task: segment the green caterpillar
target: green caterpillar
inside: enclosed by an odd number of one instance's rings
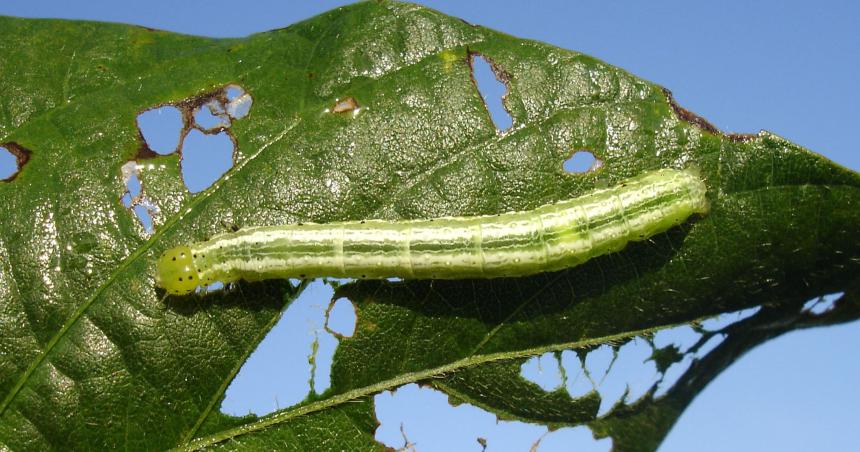
[[[237,232],[218,235],[207,241],[168,249],[158,260],[156,280],[169,294],[188,294],[199,286],[216,282],[253,281],[276,278],[313,278],[317,277],[360,278],[449,279],[509,277],[524,276],[576,266],[594,257],[621,250],[631,241],[643,240],[681,223],[694,214],[706,214],[709,208],[704,181],[695,170],[661,169],[628,179],[613,187],[595,190],[580,197],[542,206],[532,210],[487,216],[453,217],[399,221],[368,220],[317,224],[310,223],[246,228]]]

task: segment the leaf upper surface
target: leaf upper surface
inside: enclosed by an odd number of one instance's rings
[[[467,374],[500,375],[501,389],[520,394],[513,365],[528,356],[627,338],[718,313],[846,289],[860,273],[860,176],[765,131],[755,136],[727,136],[675,104],[666,90],[593,58],[540,43],[517,39],[410,4],[366,1],[285,28],[240,39],[206,39],[113,24],[0,18],[0,143],[16,142],[32,155],[15,180],[0,183],[0,346],[0,445],[15,449],[82,447],[148,449],[203,446],[231,439],[223,447],[376,448],[371,395],[403,384],[447,376],[437,387],[491,409],[531,421],[571,423],[591,416],[593,400],[560,407],[547,400],[514,414],[490,394],[481,400]],[[658,168],[697,166],[707,183],[713,211],[670,231],[574,269],[527,278],[465,281],[358,282],[341,286],[336,293],[355,302],[359,321],[354,336],[342,340],[333,363],[331,390],[319,397],[261,420],[223,416],[217,409],[229,381],[298,291],[286,281],[244,284],[219,296],[168,298],[154,286],[154,259],[165,249],[222,232],[226,223],[245,226],[371,218],[391,219],[484,214],[533,208]],[[241,85],[254,99],[251,115],[230,127],[237,146],[235,168],[210,188],[194,196],[182,188],[177,156],[146,155],[134,120],[139,112],[162,104],[189,105],[232,84]],[[510,88],[505,103],[514,120],[510,132],[497,132],[471,77],[470,58],[478,52],[492,62]],[[148,234],[120,201],[124,188],[120,167],[133,158],[154,168],[141,174],[144,191],[159,209],[153,234]],[[588,149],[604,162],[602,169],[581,175],[565,174],[561,164],[575,149]],[[361,107],[356,114],[335,114],[330,107],[349,96]]]

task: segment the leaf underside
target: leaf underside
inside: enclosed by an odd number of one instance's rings
[[[358,3],[285,28],[240,39],[207,39],[114,24],[0,18],[0,139],[30,157],[13,180],[0,183],[0,447],[18,450],[73,447],[148,449],[184,448],[377,449],[372,395],[411,382],[424,383],[504,417],[556,427],[586,424],[621,450],[654,449],[698,390],[750,347],[788,330],[855,320],[860,269],[860,175],[771,134],[727,135],[675,104],[666,90],[591,57],[484,29],[418,6],[383,1]],[[232,290],[204,297],[165,297],[153,282],[155,258],[167,247],[202,240],[224,230],[224,221],[241,226],[379,218],[389,219],[484,214],[533,208],[660,167],[697,167],[707,182],[712,211],[666,233],[570,270],[527,278],[455,281],[357,282],[340,286],[334,298],[347,297],[357,306],[356,334],[342,339],[334,359],[329,392],[264,418],[233,418],[218,411],[225,389],[249,354],[300,291],[285,281],[239,284]],[[595,394],[576,399],[560,392],[544,392],[519,376],[519,365],[530,356],[550,351],[583,350],[608,341],[616,345],[666,327],[761,304],[766,308],[732,329],[723,344],[691,367],[678,386],[662,398],[647,397],[597,420]],[[162,104],[193,105],[218,94],[228,84],[238,84],[254,98],[252,113],[229,129],[237,145],[234,168],[214,186],[193,196],[182,187],[178,156],[148,153],[135,124],[137,113]],[[497,132],[471,77],[471,56],[485,56],[509,88],[504,102],[514,121],[510,131]],[[134,158],[154,168],[141,174],[144,193],[158,208],[154,233],[148,234],[119,200],[125,189],[120,167]],[[566,174],[561,163],[575,150],[588,149],[603,162],[602,168],[583,174]],[[845,291],[835,309],[820,317],[799,311],[805,299]],[[331,112],[336,100],[352,97],[361,109],[356,115]]]

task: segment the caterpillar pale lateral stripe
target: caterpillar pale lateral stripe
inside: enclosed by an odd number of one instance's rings
[[[312,278],[316,277],[363,278],[446,279],[516,277],[573,267],[594,257],[621,250],[631,241],[640,241],[678,225],[694,214],[706,214],[709,208],[704,181],[695,170],[663,169],[642,174],[610,188],[595,190],[580,197],[545,205],[532,210],[485,216],[455,217],[400,221],[367,220],[317,224],[310,223],[246,228],[234,233],[221,234],[207,241],[173,248],[165,252],[157,262],[157,284],[171,294],[189,294],[198,286],[216,282],[253,281],[277,278]]]

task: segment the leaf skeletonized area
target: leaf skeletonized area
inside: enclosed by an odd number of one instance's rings
[[[367,1],[336,10],[290,27],[241,39],[205,39],[115,24],[0,18],[0,143],[14,142],[30,151],[30,159],[13,181],[0,182],[0,444],[13,450],[83,448],[162,449],[235,438],[225,445],[287,445],[294,448],[378,448],[369,394],[458,362],[480,371],[481,357],[523,353],[640,331],[794,296],[813,296],[842,289],[858,275],[859,176],[770,133],[737,142],[679,118],[661,88],[588,56],[504,35],[410,4]],[[177,299],[155,289],[154,261],[164,250],[222,233],[224,220],[242,226],[344,221],[377,218],[388,220],[480,215],[523,210],[574,197],[654,169],[679,166],[678,161],[698,167],[709,188],[711,212],[705,217],[570,270],[522,278],[424,283],[360,282],[339,289],[357,305],[358,321],[354,337],[342,340],[333,363],[331,388],[309,412],[292,411],[261,428],[250,419],[227,417],[217,411],[226,386],[296,292],[285,282],[245,283],[212,299]],[[160,210],[152,236],[145,233],[119,200],[124,190],[120,167],[137,156],[142,143],[133,119],[143,110],[204,95],[237,82],[255,99],[253,113],[232,128],[237,144],[235,168],[210,189],[193,196],[182,187],[178,155],[149,156],[152,168],[139,174],[143,190]],[[505,73],[513,127],[498,134],[471,79],[469,55],[479,53]],[[562,171],[562,163],[574,149],[589,149],[605,163],[600,170],[574,176]],[[325,111],[347,96],[362,107],[353,115]]]

